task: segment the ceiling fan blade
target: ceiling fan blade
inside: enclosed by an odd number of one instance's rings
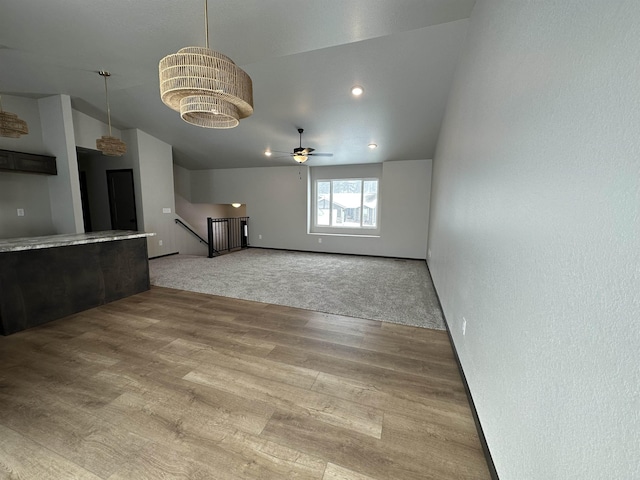
[[[306,154],[310,154],[312,152],[316,150],[313,148],[305,147],[307,148],[304,148],[303,152]]]
[[[307,155],[314,156],[320,156],[327,157],[331,157],[334,155],[331,153],[310,153]]]

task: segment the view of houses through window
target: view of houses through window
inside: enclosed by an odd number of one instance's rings
[[[316,180],[316,209],[315,226],[365,228],[373,228],[377,227],[378,179],[334,179],[326,180]]]

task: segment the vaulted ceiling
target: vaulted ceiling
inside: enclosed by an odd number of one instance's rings
[[[304,128],[303,145],[334,153],[334,157],[310,159],[309,165],[334,165],[432,158],[452,78],[465,36],[474,0],[209,0],[210,47],[230,57],[253,78],[255,113],[231,130],[206,129],[186,124],[160,100],[158,82],[158,60],[186,46],[204,46],[204,0],[116,0],[102,1],[70,0],[61,1],[3,0],[0,6],[0,93],[36,98],[59,93],[71,95],[73,108],[106,122],[103,79],[95,72],[102,69],[110,71],[109,87],[112,121],[116,128],[138,128],[174,146],[174,162],[190,169],[249,167],[292,164],[292,158],[264,157],[264,150],[290,151],[299,144],[297,128]],[[357,83],[366,89],[361,98],[353,98],[349,90]],[[380,145],[375,151],[367,148],[369,142]]]

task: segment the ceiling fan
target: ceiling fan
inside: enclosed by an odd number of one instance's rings
[[[282,153],[287,153],[287,156],[291,156],[296,162],[301,164],[307,161],[309,156],[317,156],[330,157],[334,155],[331,153],[314,153],[316,149],[307,147],[302,147],[302,142],[301,138],[304,131],[301,127],[297,129],[300,137],[300,142],[299,147],[294,148],[292,152],[279,152]]]

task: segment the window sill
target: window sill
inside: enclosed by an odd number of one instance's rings
[[[380,235],[362,234],[358,234],[336,233],[330,233],[312,232],[308,232],[308,235],[324,236],[345,237],[368,238],[380,238]]]

